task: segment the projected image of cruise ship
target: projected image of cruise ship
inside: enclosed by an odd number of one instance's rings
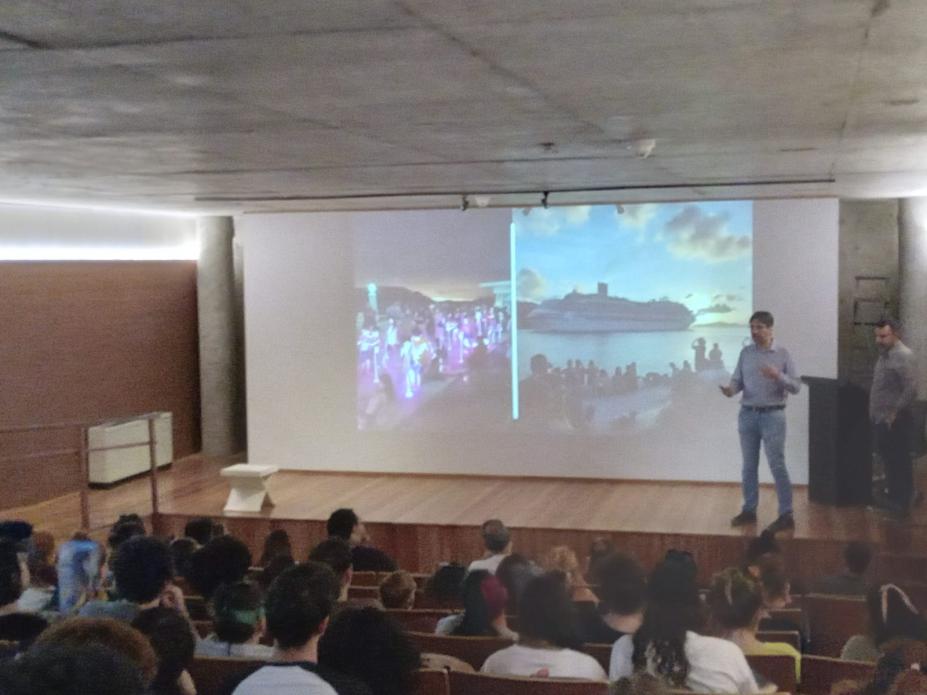
[[[523,328],[540,332],[577,333],[644,332],[687,330],[696,317],[684,304],[667,300],[654,300],[643,302],[608,296],[608,284],[599,282],[596,294],[585,294],[574,291],[559,299],[545,300],[528,314],[523,323]]]

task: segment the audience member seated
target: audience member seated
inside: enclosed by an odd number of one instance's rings
[[[704,693],[758,693],[758,686],[742,651],[734,644],[723,639],[697,634],[704,629],[705,617],[696,582],[697,569],[690,555],[676,552],[665,559],[653,570],[648,581],[648,599],[642,624],[635,634],[622,636],[614,645],[611,656],[609,678],[615,680],[643,671],[656,676],[671,688],[685,688]]]
[[[177,577],[188,581],[191,570],[193,556],[200,546],[194,539],[187,537],[173,539],[169,545],[176,578]]]
[[[481,672],[504,675],[605,680],[606,673],[595,659],[577,650],[581,643],[574,626],[571,601],[561,573],[549,573],[533,579],[526,586],[520,601],[519,628],[518,643],[492,654],[483,665]]]
[[[19,611],[18,601],[29,579],[28,568],[17,552],[17,546],[12,540],[0,540],[0,640],[16,643],[19,650],[23,650],[49,625],[45,619],[35,614]]]
[[[147,609],[139,613],[132,624],[134,628],[147,637],[157,656],[158,668],[149,690],[149,695],[196,695],[196,688],[189,674],[186,670],[193,659],[196,639],[189,621],[175,610],[161,606]]]
[[[484,570],[470,571],[463,583],[462,594],[463,612],[449,616],[438,621],[435,632],[439,634],[462,636],[493,636],[515,641],[519,636],[508,628],[505,611],[507,600],[507,591],[497,577]]]
[[[542,569],[547,572],[558,571],[564,575],[572,601],[598,603],[596,595],[592,592],[580,570],[579,562],[575,553],[570,547],[561,545],[552,547],[542,556],[540,564]]]
[[[370,606],[382,608],[382,606],[376,598],[350,598],[348,594],[353,577],[352,556],[351,550],[347,543],[339,538],[329,538],[313,548],[309,555],[309,560],[322,563],[328,565],[339,579],[340,587],[338,602],[342,604],[348,604],[356,606]]]
[[[632,677],[622,678],[612,684],[610,691],[610,695],[669,695],[670,692],[662,681],[654,676],[645,672],[635,673]]]
[[[233,657],[270,660],[273,656],[273,648],[259,643],[266,629],[261,590],[257,586],[248,582],[235,582],[237,583],[220,585],[213,594],[210,604],[210,610],[213,620],[213,633],[197,643],[195,652],[198,656],[221,657]]]
[[[267,591],[275,578],[285,570],[296,565],[295,560],[289,556],[277,556],[271,560],[269,564],[264,568],[257,577],[258,583],[265,592]]]
[[[51,645],[32,648],[19,659],[3,664],[0,668],[0,691],[5,695],[142,695],[149,695],[139,670],[134,663],[118,651],[98,644],[65,646]]]
[[[899,676],[909,671],[923,672],[927,667],[927,646],[921,641],[904,639],[887,642],[884,646],[884,653],[879,659],[876,664],[872,679],[861,691],[862,695],[899,695],[893,687]],[[926,690],[915,690],[912,694],[922,695]]]
[[[54,537],[48,532],[34,532],[30,539],[27,555],[27,564],[30,580],[18,602],[19,610],[26,613],[38,613],[46,611],[55,611],[58,607],[53,605],[57,576],[54,562],[55,558],[55,544]]]
[[[417,585],[413,576],[405,571],[399,570],[390,574],[381,581],[379,587],[380,600],[385,609],[400,609],[407,610],[413,607],[416,595]]]
[[[214,538],[222,534],[217,534],[215,524],[210,518],[202,517],[189,520],[184,527],[184,537],[191,538],[200,546],[205,546]]]
[[[119,544],[112,562],[112,569],[118,598],[112,601],[92,600],[80,607],[79,615],[87,617],[111,618],[131,622],[141,610],[157,606],[163,602],[171,607],[179,602],[179,609],[184,610],[182,595],[172,583],[174,575],[169,548],[164,542],[152,537],[137,535]]]
[[[791,583],[786,577],[783,557],[776,553],[768,553],[758,557],[747,576],[753,577],[760,584],[765,612],[760,622],[759,629],[765,631],[793,631],[799,633],[802,651],[807,650],[809,643],[809,630],[803,614],[801,622],[782,616],[770,615],[768,611],[775,611],[789,607],[792,603],[791,592]]]
[[[794,657],[795,662],[796,680],[800,682],[800,671],[801,655],[791,644],[777,642],[760,642],[756,635],[760,620],[764,610],[762,590],[757,581],[736,568],[730,568],[715,575],[707,596],[707,600],[715,627],[720,632],[720,636],[736,644],[747,655],[781,654]]]
[[[214,538],[196,552],[191,559],[189,574],[187,578],[193,590],[207,600],[211,598],[213,592],[223,583],[234,583],[244,579],[251,565],[252,559],[250,551],[244,542],[231,536],[225,535]]]
[[[275,692],[309,695],[370,695],[370,688],[356,679],[318,666],[318,647],[321,636],[327,628],[330,614],[335,605],[340,589],[338,579],[327,565],[311,561],[305,564],[292,567],[281,573],[269,588],[265,604],[268,631],[275,641],[275,661],[245,676],[234,689],[233,695],[262,695]]]
[[[105,551],[99,544],[82,534],[77,534],[70,540],[65,542],[59,550],[57,566],[58,588],[58,609],[61,615],[66,616],[76,612],[86,603],[101,597],[101,588],[103,581],[103,568],[105,561]]]
[[[275,529],[269,533],[265,539],[263,549],[259,563],[260,567],[265,568],[276,558],[280,556],[293,558],[293,553],[289,536],[285,529]]]
[[[512,544],[509,531],[500,519],[491,519],[484,522],[481,527],[481,534],[486,551],[483,558],[471,562],[467,571],[484,570],[494,574],[502,560],[512,552]]]
[[[158,664],[157,656],[148,640],[139,632],[124,622],[108,618],[91,618],[71,617],[56,623],[39,636],[32,648],[55,646],[70,650],[87,645],[95,645],[115,650],[134,664],[141,674],[146,689],[156,675]]]
[[[841,654],[841,659],[876,662],[882,656],[884,644],[899,639],[927,640],[927,623],[905,592],[894,584],[886,584],[879,587],[873,587],[866,595],[868,622],[868,634],[851,636],[843,648]]]
[[[405,695],[411,691],[415,671],[419,669],[421,662],[419,653],[400,627],[386,613],[371,607],[361,608],[346,608],[334,618],[319,642],[319,662],[323,667],[352,676],[364,682],[374,695]]]
[[[630,556],[615,552],[596,561],[595,574],[598,585],[597,592],[600,602],[597,609],[590,609],[586,603],[576,604],[579,632],[584,642],[612,644],[626,634],[633,634],[641,625],[646,598],[646,578],[643,568]]]
[[[596,577],[596,567],[599,562],[616,552],[614,544],[610,538],[602,536],[594,538],[590,545],[589,552],[585,561],[585,566],[584,575],[588,583],[595,585],[599,583]]]
[[[463,580],[467,571],[463,566],[454,563],[440,565],[431,577],[427,580],[424,593],[430,603],[439,606],[453,605],[458,604],[461,593]]]
[[[330,538],[340,538],[349,544],[352,554],[352,564],[355,571],[391,572],[398,569],[396,562],[388,555],[382,551],[369,545],[369,537],[365,526],[352,509],[342,508],[332,513],[327,522],[327,533]]]
[[[526,584],[532,579],[543,573],[538,566],[518,553],[510,553],[498,565],[495,576],[500,580],[507,590],[508,598],[506,613],[512,615],[518,615],[518,600]]]
[[[760,559],[771,555],[781,557],[782,553],[781,549],[774,535],[765,529],[760,535],[751,539],[748,544],[745,552],[744,563],[744,571],[759,580],[760,567],[758,563]]]
[[[820,578],[812,587],[815,593],[849,596],[866,596],[868,585],[865,575],[872,559],[872,550],[868,544],[858,541],[852,541],[845,546],[843,554],[845,570],[841,573]]]

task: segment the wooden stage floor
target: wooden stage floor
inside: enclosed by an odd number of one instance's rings
[[[375,542],[396,555],[407,568],[426,571],[439,560],[467,561],[480,554],[478,527],[486,518],[503,518],[524,553],[536,555],[554,543],[567,543],[581,556],[594,536],[609,535],[615,542],[647,558],[656,558],[667,547],[695,548],[721,562],[734,561],[756,529],[731,529],[728,519],[739,510],[740,488],[734,484],[517,478],[282,471],[268,483],[276,506],[259,514],[223,515],[228,486],[218,472],[232,461],[194,456],[180,461],[158,475],[160,510],[158,531],[179,534],[186,520],[199,515],[221,518],[232,533],[245,539],[256,553],[265,534],[272,528],[288,528],[299,556],[324,535],[324,521],[336,507],[353,507],[367,523]],[[840,548],[847,540],[860,539],[898,552],[927,554],[927,508],[919,508],[909,524],[899,525],[863,508],[837,508],[809,503],[806,486],[795,489],[796,531],[785,539],[799,563],[838,562]],[[92,490],[90,498],[92,535],[102,538],[119,513],[135,512],[147,517],[151,512],[149,481],[141,477],[108,490]],[[77,495],[71,495],[32,506],[1,512],[3,518],[23,518],[63,539],[79,526]],[[764,525],[775,518],[775,495],[772,486],[762,487],[759,520]]]

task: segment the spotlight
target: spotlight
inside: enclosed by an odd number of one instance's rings
[[[479,194],[474,196],[474,201],[479,208],[484,208],[488,206],[491,201],[491,196],[484,194]]]

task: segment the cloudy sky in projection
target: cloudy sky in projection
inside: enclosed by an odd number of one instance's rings
[[[527,215],[521,210],[512,211],[516,232],[516,257],[519,299],[535,301],[560,297],[572,291],[595,293],[598,282],[607,282],[610,295],[640,301],[665,298],[686,304],[696,315],[696,323],[746,323],[752,309],[752,201],[722,201],[710,202],[625,205],[623,215],[613,205],[549,208],[534,208]]]

